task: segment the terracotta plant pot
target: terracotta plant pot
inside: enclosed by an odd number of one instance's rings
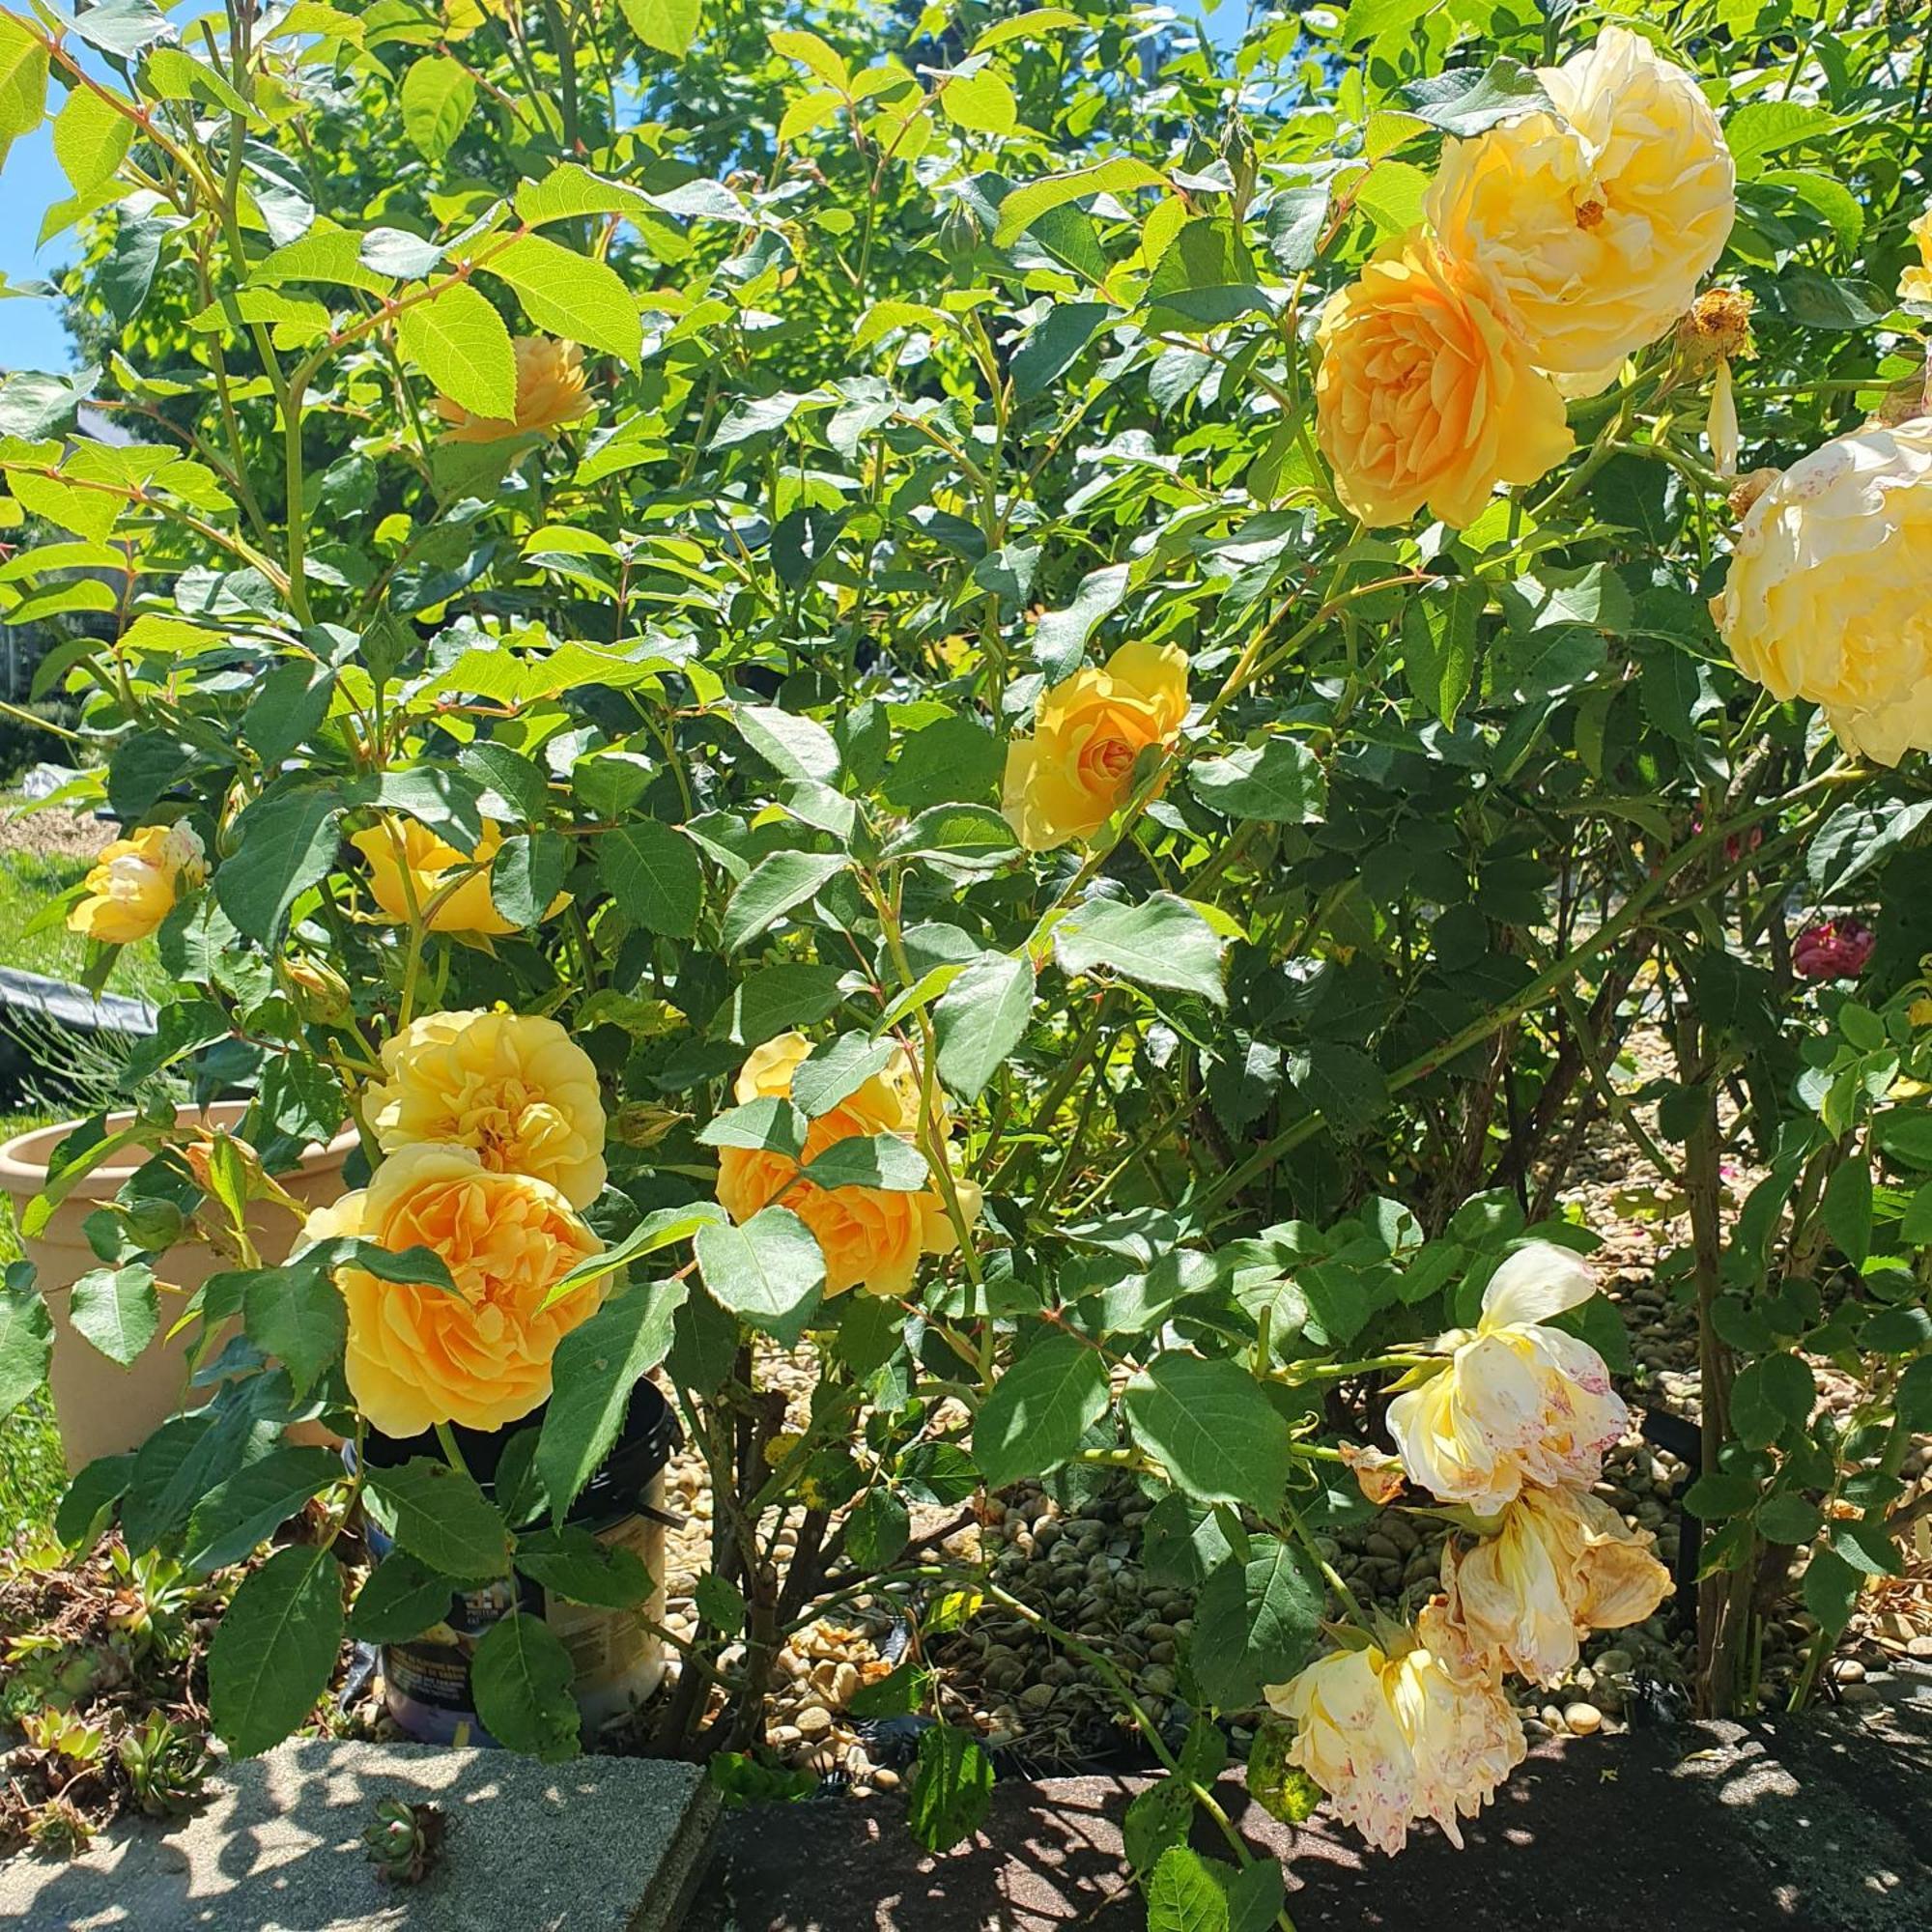
[[[68,1319],[67,1293],[80,1276],[100,1264],[81,1229],[86,1216],[112,1198],[149,1155],[139,1149],[130,1160],[111,1160],[92,1170],[59,1205],[39,1236],[21,1242],[53,1317],[54,1338],[48,1378],[68,1465],[73,1473],[95,1459],[135,1449],[169,1414],[206,1399],[204,1391],[190,1389],[187,1354],[193,1329],[171,1339],[165,1333],[181,1298],[163,1295],[163,1331],[127,1370],[116,1366],[73,1330]],[[0,1185],[12,1201],[15,1225],[45,1182],[47,1158],[75,1124],[69,1122],[36,1129],[0,1143]],[[342,1167],[357,1137],[347,1129],[325,1147],[309,1149],[298,1169],[277,1179],[294,1197],[312,1208],[333,1200],[343,1191]],[[160,1279],[185,1296],[215,1272],[237,1264],[235,1258],[204,1242],[184,1240],[166,1253]],[[251,1206],[248,1230],[264,1264],[284,1260],[300,1229],[291,1213],[266,1202]],[[180,1109],[180,1122],[232,1129],[245,1113],[245,1102],[226,1101]],[[132,1121],[130,1113],[110,1116],[110,1131]]]

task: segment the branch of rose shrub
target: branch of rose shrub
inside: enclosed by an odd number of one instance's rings
[[[990,1580],[970,1579],[970,1587],[979,1589],[985,1599],[1026,1621],[1100,1675],[1127,1711],[1149,1746],[1172,1776],[1183,1783],[1219,1830],[1244,1869],[1258,1861],[1256,1856],[1235,1826],[1213,1791],[1186,1772],[1122,1672],[1105,1654],[1077,1635],[1065,1630],[1032,1605]],[[1284,1932],[1295,1932],[1285,1906],[1274,1922]]]
[[[1600,1044],[1595,1038],[1584,1009],[1572,984],[1566,981],[1557,986],[1556,997],[1577,1041],[1585,1070],[1610,1117],[1628,1133],[1663,1181],[1676,1179],[1676,1166],[1662,1151],[1627,1098],[1610,1081]]]
[[[1634,893],[1619,911],[1577,944],[1574,950],[1534,978],[1511,999],[1387,1076],[1385,1086],[1391,1094],[1433,1073],[1548,998],[1558,986],[1569,983],[1589,958],[1642,923],[1676,874],[1761,818],[1768,810],[1778,810],[1820,788],[1859,781],[1870,775],[1861,768],[1835,766],[1788,794],[1776,808],[1754,807],[1750,812],[1695,834],[1678,852],[1674,863]],[[1199,1204],[1204,1212],[1217,1209],[1292,1150],[1323,1129],[1326,1118],[1318,1111],[1298,1119],[1209,1187]],[[1662,918],[1698,901],[1733,875],[1727,872],[1657,915]],[[1741,872],[1763,858],[1768,847],[1739,863],[1733,871]],[[1809,827],[1800,827],[1781,837],[1779,844],[1802,839]]]

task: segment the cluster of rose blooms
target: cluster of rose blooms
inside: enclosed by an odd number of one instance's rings
[[[1604,1450],[1623,1434],[1629,1418],[1598,1353],[1548,1321],[1595,1293],[1593,1277],[1573,1253],[1538,1242],[1512,1253],[1486,1287],[1478,1327],[1440,1336],[1435,1351],[1447,1359],[1391,1401],[1386,1417],[1399,1455],[1357,1449],[1345,1452],[1371,1500],[1391,1502],[1408,1479],[1461,1520],[1444,1548],[1438,1593],[1409,1626],[1340,1631],[1341,1644],[1265,1696],[1295,1727],[1289,1757],[1325,1792],[1338,1814],[1385,1853],[1402,1849],[1412,1821],[1431,1817],[1460,1846],[1459,1817],[1473,1817],[1526,1751],[1524,1730],[1502,1687],[1506,1671],[1552,1688],[1577,1666],[1583,1634],[1639,1623],[1655,1610],[1671,1583],[1650,1542],[1593,1493]]]

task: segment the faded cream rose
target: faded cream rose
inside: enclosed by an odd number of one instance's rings
[[[1582,1341],[1547,1324],[1548,1319],[1580,1304],[1597,1292],[1594,1280],[1577,1255],[1540,1241],[1517,1250],[1497,1269],[1485,1290],[1481,1316],[1475,1331],[1454,1330],[1437,1339],[1435,1350],[1450,1357],[1445,1368],[1391,1400],[1386,1419],[1410,1480],[1446,1503],[1465,1504],[1480,1515],[1494,1515],[1528,1486],[1588,1485],[1597,1479],[1602,1450],[1622,1435],[1629,1416],[1600,1355]]]
[[[1541,1686],[1553,1687],[1574,1669],[1579,1658],[1579,1639],[1590,1631],[1629,1627],[1649,1617],[1671,1588],[1670,1574],[1654,1554],[1651,1536],[1630,1530],[1618,1513],[1584,1490],[1525,1490],[1505,1511],[1495,1532],[1463,1548],[1454,1537],[1444,1547],[1441,1575],[1453,1618],[1464,1629],[1476,1653],[1498,1669],[1509,1669]]]
[[[1114,652],[1104,668],[1085,667],[1050,689],[1039,701],[1034,735],[1009,746],[1002,810],[1023,845],[1037,852],[1095,834],[1127,799],[1137,759],[1150,747],[1171,748],[1187,714],[1187,659],[1178,647],[1129,641]]]
[[[416,1019],[382,1046],[384,1077],[364,1090],[364,1116],[385,1153],[425,1141],[471,1148],[493,1171],[527,1174],[554,1185],[578,1209],[589,1206],[605,1185],[605,1119],[596,1068],[556,1020],[500,1010],[438,1012]]]
[[[826,1265],[825,1293],[830,1296],[860,1286],[876,1294],[902,1296],[910,1293],[922,1255],[949,1252],[956,1245],[956,1232],[936,1185],[915,1192],[856,1185],[828,1188],[801,1178],[801,1163],[775,1150],[720,1148],[717,1199],[740,1224],[776,1201],[799,1216],[818,1241]],[[832,1145],[850,1136],[891,1134],[914,1141],[919,1129],[920,1085],[916,1066],[903,1048],[895,1048],[886,1067],[809,1124],[803,1151],[806,1165]],[[810,1053],[811,1043],[800,1033],[789,1033],[753,1049],[736,1079],[733,1095],[740,1106],[762,1097],[789,1097],[795,1073]],[[954,1179],[955,1191],[969,1223],[979,1215],[980,1189],[968,1179]],[[944,1100],[935,1093],[937,1139],[943,1142],[946,1129]]]
[[[1372,526],[1406,524],[1423,507],[1451,527],[1463,528],[1481,515],[1497,484],[1532,483],[1568,455],[1573,445],[1562,398],[1527,356],[1472,274],[1449,262],[1419,233],[1366,267],[1358,280],[1329,298],[1317,332],[1322,355],[1316,383],[1318,438],[1345,505]]]
[[[517,396],[515,420],[480,415],[440,395],[434,406],[446,426],[443,440],[456,442],[484,443],[526,433],[551,433],[588,414],[593,407],[582,369],[582,351],[577,345],[537,337],[518,337],[513,344],[517,368]]]
[[[1711,606],[1719,630],[1738,666],[1780,700],[1798,696],[1819,705],[1844,747],[1885,765],[1895,765],[1907,751],[1932,749],[1932,602],[1926,595],[1926,558],[1932,555],[1932,418],[1891,426],[1870,426],[1831,440],[1798,461],[1750,503],[1738,533],[1724,588]]]
[[[1337,1815],[1386,1855],[1402,1851],[1412,1823],[1433,1818],[1456,1846],[1462,1846],[1460,1819],[1475,1816],[1527,1750],[1521,1725],[1493,1674],[1483,1667],[1437,1600],[1425,1606],[1412,1631],[1374,1646],[1335,1650],[1264,1694],[1268,1704],[1297,1726],[1287,1755],[1325,1792]]]
[[[588,1282],[545,1307],[552,1287],[603,1245],[557,1189],[532,1177],[493,1172],[471,1149],[425,1144],[404,1148],[381,1163],[367,1187],[311,1214],[303,1232],[308,1242],[336,1236],[364,1237],[394,1253],[424,1246],[445,1263],[455,1289],[388,1282],[353,1265],[335,1271],[349,1318],[344,1369],[356,1406],[380,1433],[400,1440],[450,1421],[479,1431],[495,1431],[526,1415],[551,1395],[553,1356],[559,1340],[600,1307],[606,1284]]]
[[[103,848],[84,879],[84,895],[68,912],[66,923],[71,930],[104,944],[123,945],[150,937],[166,920],[185,889],[199,885],[207,874],[202,840],[186,823],[144,827]]]
[[[1625,356],[1663,333],[1689,308],[1698,282],[1720,256],[1735,216],[1735,169],[1719,125],[1693,77],[1624,27],[1610,26],[1586,52],[1538,73],[1556,112],[1535,112],[1447,146],[1424,211],[1443,251],[1479,276],[1538,367],[1603,386]]]

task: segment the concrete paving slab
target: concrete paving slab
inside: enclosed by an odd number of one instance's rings
[[[1387,1860],[1321,1818],[1293,1833],[1250,1804],[1237,1774],[1219,1790],[1224,1806],[1256,1853],[1283,1861],[1296,1932],[1926,1932],[1932,1925],[1932,1701],[1891,1710],[1838,1714],[1776,1727],[1707,1723],[1540,1747],[1455,1850],[1433,1826],[1421,1828],[1402,1856]],[[831,1801],[726,1813],[716,1861],[695,1902],[686,1932],[1145,1932],[1145,1905],[1124,1874],[1120,1821],[1147,1778],[1083,1776],[997,1785],[987,1828],[974,1842],[937,1859],[922,1853],[904,1829],[902,1800]],[[1227,1858],[1227,1846],[1209,1827],[1195,1833],[1198,1850]]]
[[[308,1740],[224,1769],[204,1810],[165,1828],[138,1823],[118,1826],[70,1864],[22,1856],[0,1865],[0,1924],[35,1932],[673,1932],[709,1850],[717,1803],[703,1772],[690,1765],[595,1756],[550,1767],[506,1752]],[[439,1804],[447,1821],[442,1860],[418,1887],[388,1885],[364,1858],[358,1838],[379,1798]]]

